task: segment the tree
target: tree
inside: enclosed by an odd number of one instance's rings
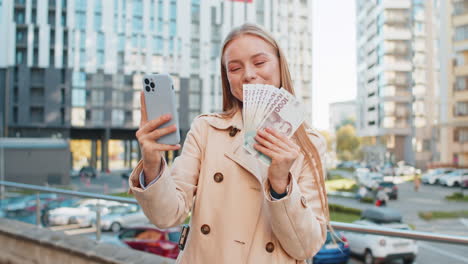
[[[348,124],[344,126],[340,127],[336,134],[337,141],[337,145],[336,147],[339,159],[346,161],[356,159],[358,155],[360,144],[360,139],[356,135],[356,131],[353,125]]]
[[[327,151],[331,151],[332,149],[332,138],[329,132],[324,130],[320,130],[322,131],[317,131],[325,138],[327,146]]]

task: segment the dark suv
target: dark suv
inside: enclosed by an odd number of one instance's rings
[[[97,170],[94,168],[90,166],[85,166],[81,168],[79,173],[80,177],[87,177],[96,178],[97,174]]]
[[[398,187],[392,182],[384,181],[379,183],[378,189],[383,189],[387,194],[389,197],[389,199],[397,200],[398,196]]]

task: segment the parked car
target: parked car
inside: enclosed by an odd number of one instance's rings
[[[439,179],[439,184],[443,185],[444,186],[452,187],[456,186],[460,186],[464,179],[468,178],[468,170],[464,169],[460,169],[462,170],[457,170],[453,171],[450,173],[446,174]]]
[[[378,188],[380,181],[381,183],[384,179],[383,174],[379,172],[368,172],[359,182],[359,183],[369,189],[373,189]]]
[[[107,231],[117,232],[121,230],[121,228],[125,228],[137,224],[148,224],[149,220],[138,205],[120,205],[118,206],[113,206],[109,208],[109,213],[101,218],[101,229]]]
[[[445,174],[447,174],[454,171],[456,169],[452,168],[439,168],[435,169],[431,169],[429,170],[424,174],[422,175],[421,179],[422,183],[429,184],[435,184],[439,183],[439,179]]]
[[[356,181],[360,182],[361,180],[361,179],[365,178],[370,171],[368,168],[359,168],[354,171],[353,176],[354,177]]]
[[[81,200],[72,205],[68,207],[61,207],[54,209],[49,212],[49,216],[48,220],[51,225],[56,225],[77,224],[81,227],[86,227],[91,226],[96,216],[96,211],[100,208],[102,216],[106,215],[109,211],[109,206],[121,204],[113,201],[99,200],[99,206],[98,203],[98,199],[87,199],[85,200]]]
[[[401,238],[350,232],[345,233],[352,254],[364,257],[364,263],[369,264],[388,262],[393,260],[400,259],[406,264],[413,263],[417,255],[418,251],[417,241]],[[408,225],[402,222],[402,215],[397,211],[387,207],[373,207],[363,211],[361,219],[352,223],[367,226],[399,229],[408,230],[410,229]]]
[[[462,184],[463,189],[464,188],[468,188],[468,178],[466,180],[465,178]]]
[[[390,199],[397,200],[398,198],[398,189],[397,185],[392,182],[387,181],[383,181],[378,184],[378,190],[383,189]]]
[[[130,247],[134,249],[143,251],[155,254],[161,256],[169,258],[176,259],[179,253],[178,242],[180,236],[181,228],[179,227],[163,230],[152,227],[141,226],[137,227],[132,227],[123,229],[118,236],[120,240],[126,244]]]
[[[324,244],[320,250],[313,258],[313,264],[338,264],[347,263],[350,256],[350,251],[349,244],[342,232],[333,234],[333,239],[331,234],[333,233],[327,232],[327,236],[326,240]]]
[[[80,169],[79,174],[80,177],[85,177],[96,178],[97,174],[97,170],[93,167],[89,166],[85,166]]]
[[[382,166],[380,167],[378,171],[382,173],[385,176],[394,176],[395,174],[394,168],[395,166],[391,162],[387,162]]]
[[[125,170],[121,172],[121,177],[124,179],[128,179],[130,176],[133,170],[134,169],[125,169]]]
[[[33,206],[35,206],[36,200],[36,195],[25,195],[27,196],[22,196],[16,197],[9,201],[4,208],[5,214],[7,216],[13,216],[18,214],[19,213],[26,213],[26,208]],[[49,200],[57,199],[57,195],[56,194],[46,193],[40,193],[39,196],[40,202],[43,203],[47,202]]]
[[[74,169],[70,170],[70,176],[71,178],[75,178],[80,176],[80,172],[76,170],[72,170]]]
[[[399,176],[403,176],[412,175],[416,174],[416,169],[414,167],[407,165],[402,165],[394,168],[395,174],[395,175]]]
[[[57,208],[64,207],[69,207],[75,204],[80,200],[76,198],[61,198],[63,199],[59,199],[52,201],[51,201],[44,206],[41,211],[41,222],[43,226],[48,226],[50,225],[49,220],[50,211]]]

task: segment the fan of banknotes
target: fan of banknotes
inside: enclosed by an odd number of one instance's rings
[[[305,114],[303,105],[291,94],[283,88],[278,88],[271,85],[259,84],[245,84],[243,87],[243,105],[244,139],[244,148],[249,152],[264,162],[268,165],[271,163],[271,159],[254,149],[253,145],[256,143],[254,138],[258,129],[271,128],[289,138],[291,137],[304,120]]]

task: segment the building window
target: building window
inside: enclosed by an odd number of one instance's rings
[[[16,44],[21,43],[25,44],[26,43],[25,39],[26,41],[25,35],[26,37],[26,31],[23,29],[17,29],[16,34]]]
[[[455,91],[461,91],[468,90],[468,84],[467,86],[468,76],[460,76],[456,78],[455,87]]]
[[[15,23],[18,24],[24,24],[25,22],[25,15],[24,10],[20,10],[16,9],[15,12]]]
[[[14,106],[16,107],[13,107],[13,123],[17,124],[18,122],[18,107]]]
[[[101,29],[102,25],[102,14],[100,13],[95,13],[94,24],[95,30],[98,31]],[[99,2],[101,1],[97,1],[95,2]]]
[[[124,110],[117,109],[113,109],[115,110],[112,110],[112,125],[115,126],[122,126],[124,123]]]
[[[86,93],[85,89],[74,89],[76,88],[72,89],[72,106],[76,107],[76,106],[80,107],[84,107],[86,104]]]
[[[105,41],[104,34],[102,33],[98,33],[97,38],[97,46],[98,50],[104,50],[105,46]]]
[[[92,113],[92,114],[91,118],[92,124],[96,125],[100,125],[102,126],[104,122],[104,111],[100,109],[94,109]]]
[[[26,62],[25,57],[25,51],[23,50],[17,50],[16,53],[16,64],[24,64]]]
[[[53,27],[55,27],[55,11],[49,11],[48,14],[48,24],[52,26]]]
[[[104,51],[100,50],[102,51],[98,51],[97,54],[97,61],[98,67],[100,67],[104,66]]]
[[[30,121],[34,123],[43,123],[44,121],[44,108],[42,107],[31,107],[30,110]]]
[[[467,116],[468,114],[468,101],[464,102],[457,102],[455,106],[455,116]]]
[[[468,39],[468,25],[462,25],[464,26],[459,26],[455,28],[455,39],[456,41],[460,41]]]

